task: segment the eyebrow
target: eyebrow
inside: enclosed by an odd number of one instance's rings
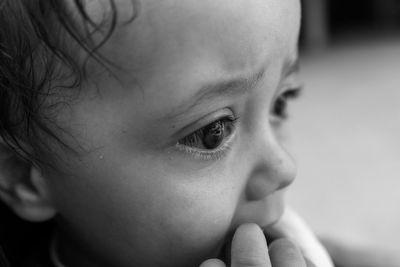
[[[242,95],[250,92],[264,76],[266,69],[265,65],[258,72],[249,77],[236,77],[232,79],[227,80],[223,80],[202,85],[197,91],[191,98],[191,101],[175,108],[173,112],[169,113],[161,119],[174,119],[179,117],[185,114],[190,110],[197,106],[201,103],[223,96],[228,97],[232,97],[238,95]]]
[[[211,99],[222,96],[233,96],[246,94],[250,92],[258,83],[263,77],[266,71],[266,67],[264,65],[258,72],[249,77],[240,77],[234,78],[230,80],[225,80],[214,83],[207,84],[201,87],[194,96],[195,101],[192,106],[194,106],[201,102]]]
[[[163,117],[163,119],[173,119],[178,118],[186,113],[190,110],[202,103],[222,96],[226,97],[230,97],[247,94],[253,90],[264,76],[266,72],[267,66],[263,65],[257,72],[248,77],[240,76],[242,77],[236,77],[232,79],[219,81],[203,85],[190,99],[194,99],[188,104],[184,104],[178,107],[172,112]],[[282,77],[290,75],[299,71],[299,61],[297,57],[293,60],[287,60],[284,64],[282,71]]]

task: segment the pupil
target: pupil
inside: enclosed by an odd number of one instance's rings
[[[202,141],[205,148],[210,149],[214,149],[218,147],[222,142],[224,137],[224,129],[225,131],[224,124],[220,121],[213,123],[207,127],[204,131],[204,136]]]
[[[286,107],[287,105],[285,99],[281,98],[278,98],[274,108],[274,114],[275,114],[282,117],[286,117],[285,110],[286,112]]]

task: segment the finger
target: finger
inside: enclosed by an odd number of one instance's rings
[[[288,238],[293,241],[298,245],[302,252],[304,256],[312,261],[315,265],[320,266],[329,267],[333,267],[334,265],[329,254],[314,234],[306,223],[296,212],[289,208],[286,208],[284,213],[281,218],[276,224],[271,227],[267,229],[268,234],[273,238],[277,238],[281,237]]]
[[[305,258],[306,264],[307,267],[316,267],[316,265],[307,258]]]
[[[221,260],[217,259],[209,259],[202,263],[199,267],[226,267],[226,266]]]
[[[271,244],[269,248],[269,253],[272,266],[277,267],[307,267],[305,260],[299,248],[296,247],[292,242],[287,239],[278,239]]]
[[[231,259],[232,267],[271,267],[271,263],[269,259],[267,243],[264,235],[260,227],[255,224],[246,224],[239,226],[235,233],[232,242]]]

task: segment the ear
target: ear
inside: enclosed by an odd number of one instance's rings
[[[18,156],[13,150],[7,147],[0,138],[0,199],[14,211],[17,215],[23,219],[34,222],[38,222],[45,221],[55,216],[55,210],[52,206],[49,191],[45,180],[41,173],[40,169],[30,162],[27,161]]]

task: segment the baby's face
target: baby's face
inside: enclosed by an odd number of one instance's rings
[[[283,189],[295,178],[295,168],[291,159],[279,142],[279,130],[283,115],[285,92],[298,86],[296,79],[296,48],[299,25],[300,9],[298,0],[142,0],[137,18],[132,22],[118,27],[101,51],[120,68],[112,70],[114,75],[92,69],[90,81],[84,84],[78,98],[59,112],[58,123],[67,131],[66,140],[80,155],[59,151],[63,163],[43,171],[49,182],[54,204],[59,213],[61,250],[61,257],[72,266],[99,266],[143,266],[184,267],[197,266],[205,259],[217,256],[230,233],[240,224],[252,221],[266,228],[279,218],[283,210]],[[132,13],[131,0],[119,0],[117,5],[122,23],[127,21]]]

